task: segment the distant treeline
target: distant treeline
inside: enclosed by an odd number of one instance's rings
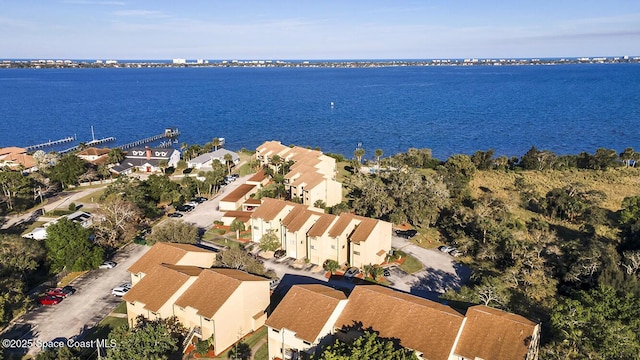
[[[468,157],[478,170],[559,170],[573,168],[599,170],[618,167],[633,167],[640,159],[640,153],[629,147],[620,153],[612,149],[598,148],[593,154],[582,152],[576,155],[559,155],[549,150],[539,150],[534,145],[521,157],[496,156],[495,151],[491,149],[484,151],[479,150]],[[397,167],[404,165],[414,168],[435,168],[445,162],[432,156],[432,150],[428,148],[410,148],[404,153],[400,153],[381,160],[386,166]],[[338,161],[347,161],[345,157],[340,154],[326,153]],[[359,154],[353,154],[357,158],[363,156]]]

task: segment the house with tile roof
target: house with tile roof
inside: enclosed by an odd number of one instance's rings
[[[303,286],[296,285],[292,287],[267,320],[270,358],[295,358],[303,353],[312,354],[320,347],[334,338],[347,342],[367,330],[376,331],[380,337],[397,339],[400,346],[414,350],[419,359],[442,360],[517,360],[536,360],[541,326],[521,316],[480,305],[470,307],[464,314],[445,305],[378,285],[357,285],[345,301],[340,296],[341,292],[322,285],[312,285],[314,294]],[[341,300],[328,299],[328,294],[335,296]]]
[[[327,214],[305,205],[275,199],[263,198],[263,202],[251,216],[252,241],[258,243],[266,233],[271,232],[277,235],[281,242],[281,248],[287,252],[287,256],[296,259],[308,259],[311,263],[319,265],[329,258],[341,264],[347,264],[358,267],[370,264],[379,264],[384,262],[386,255],[391,248],[392,224],[384,221],[363,217],[348,213],[344,213],[338,216]]]
[[[258,147],[256,151],[256,158],[262,166],[270,166],[277,171],[276,167],[272,163],[272,159],[276,155],[286,162],[290,161],[294,163],[290,168],[284,179],[285,188],[291,198],[300,198],[305,205],[314,205],[319,199],[327,206],[332,206],[342,202],[342,184],[334,179],[337,172],[335,159],[325,155],[321,152],[296,146],[288,147],[277,141],[267,141]]]
[[[152,271],[156,266],[161,264],[198,266],[204,268],[209,268],[215,263],[216,257],[216,253],[212,251],[189,244],[185,244],[158,242],[138,260],[132,265],[128,269],[131,275],[131,282],[134,285]]]
[[[16,171],[20,170],[24,172],[32,172],[37,170],[36,166],[36,162],[32,156],[27,154],[26,149],[17,147],[7,147],[3,148],[0,148],[0,168],[7,167],[12,170]]]
[[[279,304],[277,308],[266,321],[268,329],[268,337],[269,359],[279,358],[284,359],[291,359],[296,351],[304,349],[312,354],[326,336],[333,331],[332,327],[348,302],[343,292],[319,284],[293,285],[285,297]]]
[[[211,268],[212,262],[204,261],[209,259],[194,245],[157,243],[128,270],[132,272],[132,280],[136,274],[137,280],[123,298],[127,303],[127,316],[130,324],[134,324],[137,316],[154,319],[176,316],[180,323],[190,330],[188,337],[196,337],[202,339],[210,339],[217,356],[230,347],[241,338],[265,325],[270,299],[270,279],[246,273],[237,269]]]
[[[104,164],[108,162],[108,155],[111,149],[105,148],[100,148],[91,147],[78,151],[75,155],[84,160],[94,165],[99,165]]]
[[[240,209],[245,201],[251,199],[251,196],[257,193],[258,187],[254,185],[246,184],[241,184],[236,188],[228,194],[222,198],[219,202],[219,211],[234,211]]]

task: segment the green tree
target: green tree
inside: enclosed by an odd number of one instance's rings
[[[52,271],[57,272],[61,271],[65,269],[69,271],[82,271],[96,268],[103,260],[103,249],[91,243],[89,238],[91,234],[90,230],[83,227],[79,224],[71,221],[66,218],[62,218],[55,223],[46,228],[47,236],[45,240],[45,246],[47,250],[47,258],[50,263]]]
[[[554,307],[551,313],[551,324],[556,345],[561,344],[571,359],[637,359],[640,352],[640,298],[629,294],[617,294],[615,290],[609,287],[599,287],[590,291],[580,291],[571,298],[564,298]]]
[[[281,244],[280,240],[273,230],[269,230],[266,234],[264,234],[260,240],[259,244],[259,248],[264,251],[274,251],[280,248]]]
[[[221,144],[221,142],[220,138],[216,138],[218,137],[214,138],[213,137],[212,144],[213,146],[215,151],[217,151]]]
[[[381,149],[378,149],[374,150],[374,155],[376,158],[376,162],[379,168],[380,166],[380,159],[383,155],[383,150]]]
[[[236,269],[259,275],[265,275],[266,271],[263,265],[251,256],[245,251],[239,248],[233,247],[219,253],[216,260],[216,265],[222,267]]]
[[[242,342],[240,342],[236,344],[230,349],[227,357],[230,359],[235,359],[233,360],[239,359],[246,360],[250,358],[252,353],[251,348],[247,343],[240,341]]]
[[[29,197],[31,194],[31,187],[32,183],[31,178],[24,176],[20,171],[11,171],[8,167],[0,168],[0,189],[2,190],[0,200],[3,200],[9,210],[13,210],[16,203],[26,200],[30,200]],[[19,206],[19,208],[26,208],[26,206]]]
[[[458,154],[450,157],[443,165],[438,168],[438,172],[440,173],[452,196],[456,198],[461,198],[467,196],[469,191],[468,186],[476,171],[476,168],[469,156]]]
[[[75,348],[71,348],[64,346],[57,348],[49,348],[41,352],[36,355],[35,360],[81,360],[81,349]]]
[[[619,157],[622,162],[623,161],[626,167],[632,166],[632,164],[635,165],[635,160],[637,160],[638,154],[630,147],[629,147],[619,154]]]
[[[81,175],[85,173],[88,163],[82,159],[73,154],[65,154],[50,170],[49,177],[53,180],[59,182],[63,188],[77,184]]]
[[[108,157],[108,163],[111,164],[118,164],[122,162],[125,159],[126,155],[124,151],[120,148],[113,148],[109,150]]]
[[[230,153],[226,153],[223,158],[227,167],[227,174],[229,174],[231,173],[231,169],[233,162],[233,157]]]
[[[178,350],[178,346],[185,335],[184,327],[170,324],[171,321],[178,324],[174,319],[169,319],[149,320],[139,317],[136,324],[133,328],[129,329],[125,326],[114,329],[108,336],[108,340],[113,342],[118,345],[107,349],[107,359],[114,360],[127,360],[168,359],[170,355]]]
[[[365,151],[363,148],[359,147],[354,151],[354,156],[359,164],[360,162],[361,164],[362,160],[363,156],[365,155]]]
[[[236,239],[239,239],[240,237],[240,231],[244,231],[245,229],[245,223],[237,219],[234,219],[230,225],[230,231],[235,231],[236,233]]]
[[[152,245],[158,242],[185,243],[196,244],[200,239],[198,227],[189,223],[179,220],[169,220],[152,228],[152,232],[146,237],[147,244]]]
[[[340,264],[336,261],[332,259],[328,259],[323,263],[323,267],[324,269],[332,274],[335,273],[336,270],[340,269]]]
[[[365,331],[363,335],[356,338],[350,343],[346,343],[338,340],[333,344],[327,347],[313,357],[314,359],[331,360],[360,360],[364,359],[373,360],[402,360],[407,359],[418,360],[416,354],[411,350],[400,347],[396,347],[391,339],[381,338],[375,332],[369,331]]]

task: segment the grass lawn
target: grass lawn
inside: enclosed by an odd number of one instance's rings
[[[422,270],[423,266],[419,260],[412,256],[407,254],[400,251],[395,251],[395,255],[400,255],[404,260],[400,266],[401,269],[410,274],[412,274],[418,271]]]
[[[267,339],[267,327],[263,326],[252,334],[244,338],[242,341],[246,344],[251,348],[256,345],[259,341],[263,339]],[[230,349],[217,356],[215,359],[228,359],[228,354]],[[263,347],[267,346],[266,342]],[[265,355],[264,359],[268,358]],[[268,349],[266,354],[268,356]]]
[[[127,312],[127,308],[126,303],[127,302],[123,301],[113,310],[113,314],[114,313],[126,314]]]
[[[257,360],[268,360],[268,343],[265,343],[258,349],[254,355],[254,359]]]
[[[84,197],[80,198],[75,201],[76,204],[85,203],[98,203],[100,198],[104,192],[105,190],[103,189],[90,194]],[[104,186],[107,184],[103,184],[100,186]]]
[[[88,271],[83,271],[81,272],[71,272],[69,273],[60,280],[58,284],[61,287],[65,286],[67,285],[75,279],[86,273]]]
[[[228,235],[232,238],[227,238],[223,236],[218,234],[217,229],[209,229],[203,236],[203,240],[209,242],[214,243],[221,246],[226,246],[230,248],[239,248],[242,244],[239,242],[232,239],[235,238],[235,234]]]

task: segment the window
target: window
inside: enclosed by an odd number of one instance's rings
[[[211,321],[211,319],[204,317],[206,318],[202,318],[206,321],[209,322]]]
[[[360,255],[360,252],[356,251],[352,252],[355,254],[353,255]]]
[[[260,228],[257,226],[258,225],[254,226],[253,227],[254,230],[258,230]]]
[[[281,332],[277,329],[273,328],[272,331],[276,333],[277,333]]]
[[[336,249],[336,246],[335,245],[331,245],[331,249]]]
[[[315,250],[316,248],[316,246],[314,245],[310,245],[310,249]]]
[[[306,345],[309,345],[310,347],[311,343],[310,342],[304,341],[302,342]]]

